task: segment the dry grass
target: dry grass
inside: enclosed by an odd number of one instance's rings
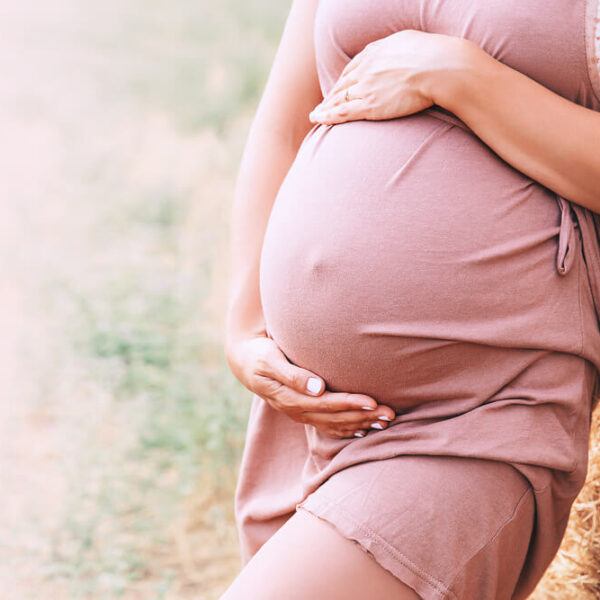
[[[587,480],[573,506],[567,530],[559,551],[530,600],[598,600],[600,596],[600,410],[596,409],[593,416],[590,440],[590,459]]]

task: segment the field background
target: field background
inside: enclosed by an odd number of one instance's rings
[[[229,373],[221,350],[228,265],[228,227],[235,175],[250,123],[269,70],[290,3],[272,0],[168,1],[164,0],[59,0],[53,3],[2,1],[0,5],[0,144],[2,148],[0,222],[0,286],[4,319],[0,341],[0,490],[0,597],[4,600],[139,599],[216,600],[240,568],[233,514],[233,493],[251,395]]]

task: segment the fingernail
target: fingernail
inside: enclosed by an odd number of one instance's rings
[[[379,420],[388,421],[386,422],[391,422],[392,418],[391,420],[389,417],[381,415],[381,416],[378,417]]]
[[[314,394],[318,394],[321,390],[322,386],[321,380],[317,379],[319,378],[310,377],[307,382],[306,386],[308,391]]]
[[[374,410],[376,409],[368,406],[362,406],[364,407],[360,407],[364,410]]]
[[[376,422],[371,424],[371,428],[382,430],[384,428],[382,424]]]
[[[355,432],[354,435],[356,437],[360,437],[360,438],[364,437],[365,434],[361,432]]]

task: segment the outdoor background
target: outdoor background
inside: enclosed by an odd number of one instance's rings
[[[235,176],[250,123],[265,83],[290,4],[290,0],[174,0],[58,0],[54,3],[0,0],[0,276],[3,321],[0,348],[0,600],[142,599],[217,600],[240,567],[233,513],[233,494],[251,396],[227,370],[222,348],[228,269],[228,228]],[[568,567],[563,554],[559,581]]]

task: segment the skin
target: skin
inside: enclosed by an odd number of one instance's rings
[[[225,353],[232,372],[250,390],[294,420],[312,425],[331,436],[347,437],[376,423],[387,426],[379,417],[393,418],[393,409],[376,404],[376,400],[361,394],[329,393],[319,375],[291,364],[267,333],[259,295],[259,263],[262,241],[273,201],[304,137],[315,123],[334,124],[350,120],[395,118],[418,112],[434,104],[447,108],[465,122],[481,139],[511,165],[571,201],[600,212],[600,153],[593,152],[600,139],[600,114],[570,102],[496,60],[466,39],[408,30],[372,42],[350,61],[327,97],[322,99],[316,71],[312,36],[317,0],[294,0],[266,86],[247,139],[236,184],[232,217],[232,255],[229,302],[225,336]],[[296,513],[255,555],[224,594],[222,600],[295,598],[289,590],[299,590],[297,598],[396,598],[400,600],[419,600],[416,594],[323,521]],[[321,390],[312,395],[305,386],[312,376],[320,382]],[[351,101],[343,97],[351,85]]]
[[[303,510],[299,510],[260,548],[219,600],[365,600],[420,600],[421,596],[381,566],[354,542],[340,535],[331,524]],[[352,577],[357,572],[361,577]]]
[[[304,137],[313,126],[308,117],[312,108],[323,99],[316,70],[312,33],[317,0],[296,0],[292,5],[273,64],[247,139],[236,181],[231,220],[231,270],[224,350],[231,370],[245,387],[297,422],[309,424],[330,436],[344,438],[365,434],[369,430],[386,428],[395,415],[393,409],[379,404],[371,396],[327,391],[322,377],[290,363],[272,339],[267,335],[259,292],[259,260],[266,224],[279,187],[294,159]],[[322,387],[315,395],[306,388],[309,378],[316,378]]]
[[[331,124],[360,119],[384,119],[402,117],[436,104],[451,111],[470,127],[477,136],[513,167],[567,199],[600,213],[600,153],[596,151],[600,145],[600,113],[570,101],[495,59],[478,46],[466,39],[412,30],[404,30],[370,43],[347,64],[329,94],[310,115],[314,123]],[[345,90],[350,87],[351,98],[362,97],[348,102],[344,100]]]
[[[362,436],[370,428],[385,428],[395,415],[391,408],[377,405],[376,400],[360,394],[330,393],[319,375],[290,364],[266,333],[258,289],[258,269],[261,243],[272,204],[279,186],[312,123],[333,124],[360,119],[390,119],[412,114],[435,104],[448,109],[464,121],[487,145],[514,167],[569,200],[600,213],[600,153],[593,151],[600,140],[600,113],[571,102],[497,60],[467,39],[406,29],[370,43],[347,64],[328,96],[321,101],[312,42],[315,2],[306,0],[293,3],[266,88],[250,132],[238,176],[232,216],[232,273],[225,350],[232,371],[245,386],[297,422],[309,424],[334,437]],[[315,394],[307,389],[309,378],[316,378],[320,391]],[[352,94],[350,102],[344,99],[349,88]],[[536,106],[535,119],[531,119],[531,106]],[[269,164],[268,173],[259,167]],[[320,104],[305,118],[316,102]]]

